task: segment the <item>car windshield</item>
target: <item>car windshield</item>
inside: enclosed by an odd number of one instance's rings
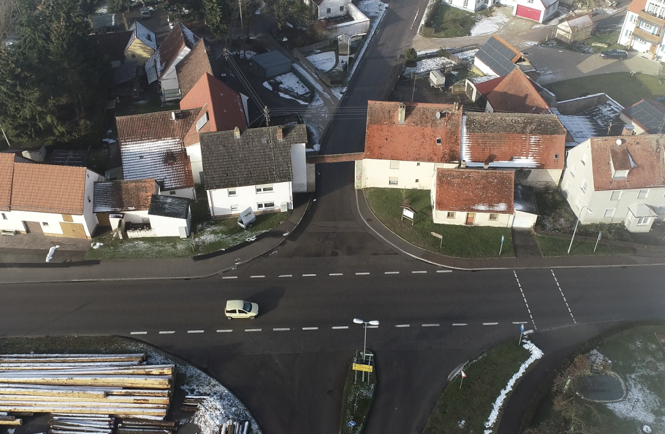
[[[243,305],[243,309],[247,312],[251,312],[251,304],[248,302],[244,302]]]

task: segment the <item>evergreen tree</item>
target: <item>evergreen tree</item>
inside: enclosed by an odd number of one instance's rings
[[[108,0],[107,5],[107,9],[109,13],[113,13],[128,12],[131,6],[131,0]]]
[[[213,36],[218,37],[228,32],[229,27],[226,21],[228,16],[226,9],[226,3],[222,0],[203,0],[203,11],[204,13],[206,26]]]

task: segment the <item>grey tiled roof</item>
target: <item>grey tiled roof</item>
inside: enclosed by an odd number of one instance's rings
[[[240,138],[236,139],[233,131],[225,131],[200,134],[201,150],[206,190],[291,181],[293,180],[290,150],[291,144],[306,143],[307,139],[306,125],[300,124],[280,127],[276,126],[263,128],[249,129],[241,132]],[[283,132],[283,140],[277,140],[277,134],[281,127]]]
[[[188,217],[190,208],[189,205],[189,199],[172,196],[158,195],[152,195],[148,215],[153,215],[176,218],[185,219]]]
[[[476,54],[475,58],[483,62],[499,76],[504,76],[509,74],[516,66],[513,60],[516,56],[514,48],[505,45],[502,40],[497,39],[497,37],[492,36],[479,50]]]

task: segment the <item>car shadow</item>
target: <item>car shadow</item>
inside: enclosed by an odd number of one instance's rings
[[[251,296],[248,301],[249,301],[259,304],[259,316],[263,316],[278,307],[280,301],[284,295],[285,291],[284,287],[271,287],[262,290]]]

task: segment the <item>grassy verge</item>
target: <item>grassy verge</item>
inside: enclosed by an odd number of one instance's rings
[[[589,239],[576,237],[574,241],[569,254],[567,253],[568,247],[570,243],[570,239],[538,235],[536,235],[536,239],[540,248],[542,255],[546,257],[565,256],[576,256],[593,255],[597,256],[620,255],[633,255],[636,251],[630,247],[618,246],[599,242],[595,253],[593,250],[597,241]]]
[[[517,339],[511,339],[491,349],[464,369],[467,376],[460,387],[461,376],[457,376],[444,390],[427,422],[423,434],[429,434],[450,433],[459,434],[484,432],[484,425],[490,414],[494,401],[513,375],[518,371],[522,363],[530,357],[529,351],[518,345]]]
[[[235,218],[199,223],[196,228],[196,232],[191,239],[169,238],[148,238],[123,240],[113,238],[110,234],[95,240],[104,244],[100,248],[89,250],[85,258],[91,260],[114,259],[155,258],[180,257],[190,257],[196,255],[210,253],[235,246],[243,242],[248,238],[268,231],[278,226],[290,216],[290,211],[286,213],[265,214],[257,216],[257,223],[246,232],[238,227]]]
[[[426,26],[422,31],[422,36],[436,38],[448,38],[470,36],[470,31],[478,18],[477,15],[448,5],[443,3],[437,3],[434,7],[430,15],[430,19]]]
[[[627,72],[623,73],[615,73],[594,75],[552,83],[544,86],[556,95],[558,100],[564,100],[578,97],[583,94],[592,94],[605,92],[612,98],[624,106],[627,107],[635,103],[644,98],[651,99],[662,96],[665,92],[665,85],[659,84],[657,76],[652,76],[644,74],[639,74],[632,76]]]
[[[376,384],[376,372],[372,373],[367,382],[367,373],[365,373],[365,382],[362,381],[362,373],[349,370],[345,384],[343,393],[342,408],[340,426],[340,434],[361,434],[372,406]],[[349,425],[350,421],[354,422],[353,426]]]
[[[639,433],[644,425],[649,425],[653,433],[665,431],[665,424],[663,408],[665,401],[665,379],[662,369],[665,358],[665,352],[654,334],[665,334],[665,325],[650,325],[636,327],[614,334],[592,345],[583,345],[584,349],[593,348],[611,361],[610,369],[622,377],[627,387],[627,396],[625,400],[617,403],[600,403],[585,401],[572,392],[566,408],[576,409],[573,422],[554,407],[552,391],[541,402],[535,413],[531,426],[526,432],[533,434],[547,434],[555,432],[583,432],[608,434]],[[566,363],[560,367],[559,372],[565,370],[572,361],[568,358]]]
[[[617,42],[619,38],[619,31],[615,32],[596,35],[592,36],[584,41],[584,43],[593,49],[596,53],[600,53],[602,51],[610,49],[625,49],[625,46],[618,45]],[[595,43],[605,44],[607,46],[597,46],[591,45]]]
[[[514,256],[511,232],[510,228],[474,227],[434,224],[432,218],[429,190],[416,190],[382,189],[365,189],[365,195],[371,209],[386,227],[407,241],[421,248],[449,256],[475,258],[494,257],[498,256],[499,252],[501,236],[505,236],[502,256]],[[416,212],[415,221],[401,220],[401,205],[404,199],[408,200],[411,206]],[[443,236],[443,246],[440,248],[441,240],[432,236],[433,231]]]

